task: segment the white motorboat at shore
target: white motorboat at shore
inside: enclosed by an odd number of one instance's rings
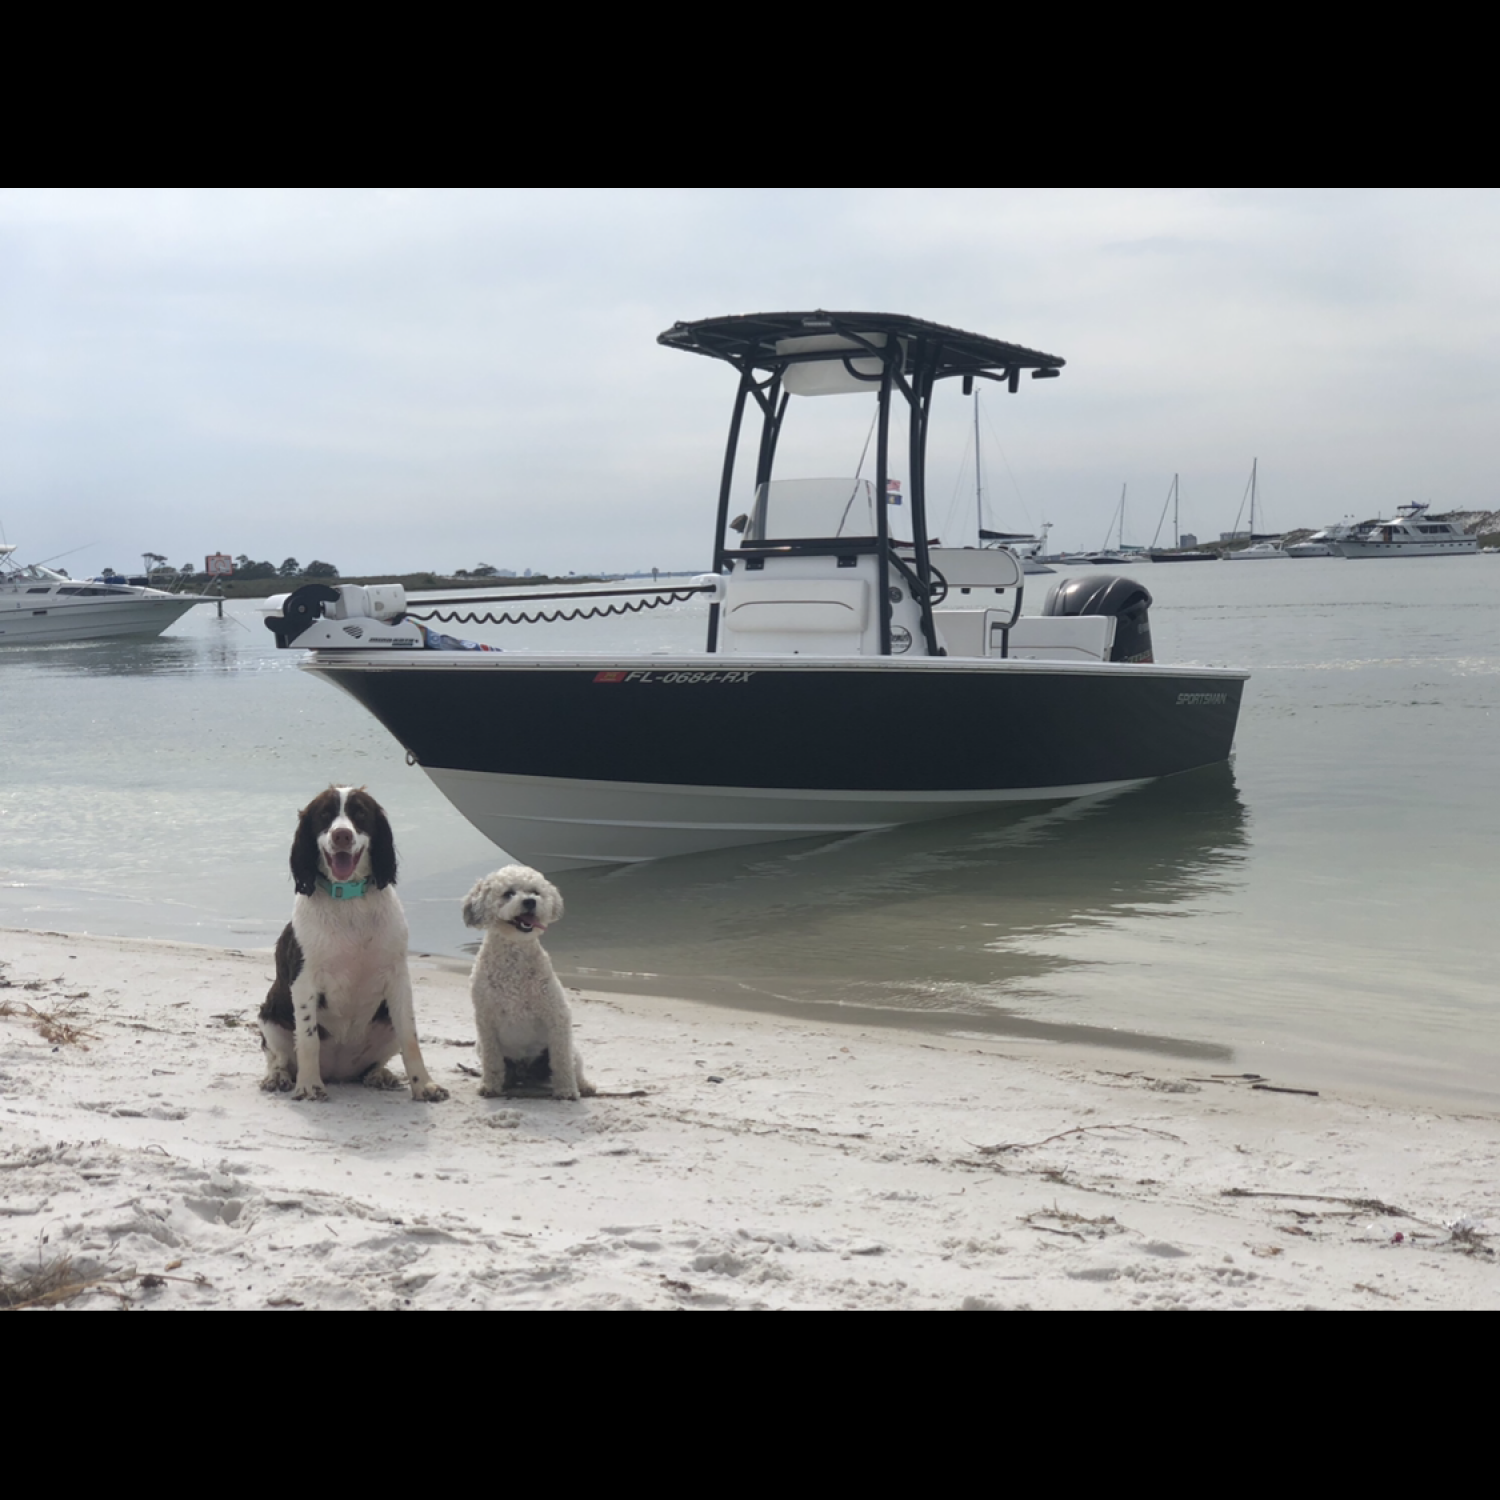
[[[198,603],[211,602],[203,596],[175,594],[131,584],[95,581],[80,582],[40,565],[17,565],[11,560],[15,545],[0,545],[0,646],[45,644],[105,638],[158,635]]]
[[[398,586],[306,586],[272,605],[267,623],[283,648],[309,651],[304,668],[349,692],[379,718],[457,809],[510,855],[549,871],[815,836],[835,836],[979,811],[1014,801],[1066,799],[1125,787],[1228,760],[1247,672],[1154,663],[1145,588],[1126,577],[1073,576],[1052,589],[1040,616],[1022,616],[1024,573],[1015,552],[1003,547],[941,548],[928,543],[924,458],[932,398],[940,380],[994,380],[1017,392],[1025,370],[1040,381],[1060,374],[1062,358],[905,316],[818,311],[717,318],[673,325],[661,344],[728,363],[739,385],[721,477],[710,572],[683,582],[554,593],[406,597]],[[695,602],[707,605],[704,649],[666,654],[437,648],[470,645],[435,633],[441,627],[576,619]],[[778,479],[774,472],[778,438],[793,398],[860,393],[877,400],[874,480]],[[891,535],[891,416],[899,402],[907,409],[910,541]],[[760,415],[753,474],[736,494],[736,462],[746,415]]]
[[[1385,557],[1421,557],[1477,554],[1480,548],[1477,537],[1467,534],[1453,521],[1428,517],[1430,507],[1427,503],[1414,502],[1400,507],[1394,520],[1378,520],[1366,523],[1353,535],[1335,543],[1344,557],[1354,559]]]

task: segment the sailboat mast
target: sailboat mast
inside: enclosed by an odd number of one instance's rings
[[[1182,546],[1180,526],[1180,508],[1179,475],[1174,473],[1173,492],[1174,519],[1173,548],[1178,548]]]
[[[1252,465],[1251,495],[1249,529],[1251,544],[1255,542],[1255,521],[1257,486],[1258,458],[1254,458]]]

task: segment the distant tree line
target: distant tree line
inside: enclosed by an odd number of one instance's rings
[[[304,567],[294,557],[287,557],[279,567],[267,561],[254,561],[243,554],[235,558],[235,579],[242,581],[252,581],[276,578],[335,578],[339,576],[339,569],[331,563],[315,559]]]

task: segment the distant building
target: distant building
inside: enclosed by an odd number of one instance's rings
[[[1182,534],[1179,538],[1179,548],[1184,550],[1196,548],[1198,544],[1198,538],[1193,534]]]
[[[1220,533],[1220,542],[1230,542],[1240,540],[1250,540],[1252,533],[1248,530],[1238,530],[1228,533]]]

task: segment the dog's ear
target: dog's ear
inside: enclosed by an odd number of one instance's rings
[[[470,891],[464,900],[463,915],[465,925],[471,928],[483,928],[485,924],[487,885],[486,881],[481,880]]]
[[[373,875],[377,890],[396,885],[397,880],[397,860],[392,827],[383,810],[376,807],[371,835],[370,856]]]
[[[317,830],[314,813],[322,799],[320,796],[299,813],[299,820],[291,851],[289,862],[296,892],[301,895],[311,896],[315,891],[319,868],[319,851],[317,841]]]

